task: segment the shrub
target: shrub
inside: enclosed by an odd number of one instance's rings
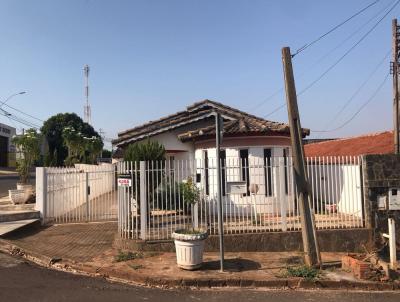
[[[296,267],[287,267],[287,276],[295,277],[299,277],[304,278],[308,280],[313,280],[318,277],[319,273],[319,270],[315,269],[315,268],[304,265]]]
[[[20,158],[17,159],[17,171],[20,177],[20,181],[23,183],[27,183],[29,178],[29,170],[33,165],[35,161],[39,159],[40,153],[40,148],[41,138],[40,134],[38,134],[36,130],[32,129],[27,129],[24,134],[13,137],[12,141],[16,145],[18,149],[21,154]]]
[[[130,144],[127,148],[124,155],[124,161],[132,161],[134,162],[139,161],[161,161],[165,159],[165,149],[163,145],[157,142],[149,141],[149,140],[142,143],[138,143]]]

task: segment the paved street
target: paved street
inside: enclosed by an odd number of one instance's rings
[[[16,188],[16,184],[18,180],[18,177],[2,176],[0,176],[0,197],[7,196],[8,194],[8,190]]]
[[[0,253],[0,301],[26,302],[33,301],[53,302],[62,301],[116,301],[120,302],[129,301],[160,301],[164,302],[173,301],[255,301],[273,302],[300,301],[321,301],[321,291],[294,291],[290,290],[280,291],[256,291],[239,289],[209,290],[166,290],[146,288],[111,283],[101,279],[85,277],[42,268],[18,258]],[[400,300],[400,292],[353,292],[323,291],[323,298],[325,302],[340,300],[344,302],[348,301],[357,302],[379,301],[392,302]]]

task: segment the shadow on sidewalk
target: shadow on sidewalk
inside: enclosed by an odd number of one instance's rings
[[[256,262],[252,260],[240,258],[234,258],[232,259],[225,259],[224,264],[224,270],[230,272],[240,272],[256,270],[260,269],[261,267],[260,263]],[[205,261],[202,266],[201,271],[210,271],[219,270],[220,268],[220,263],[219,259],[214,261]]]

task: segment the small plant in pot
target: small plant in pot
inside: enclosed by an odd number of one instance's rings
[[[25,203],[29,199],[33,192],[33,188],[31,184],[29,184],[29,173],[35,161],[39,159],[40,153],[40,136],[35,129],[28,129],[24,134],[20,135],[14,137],[12,141],[16,146],[19,153],[19,157],[17,160],[17,171],[21,180],[17,184],[17,190],[9,190],[9,194],[11,199],[13,203]]]
[[[194,270],[200,268],[203,262],[204,242],[208,235],[207,231],[193,228],[189,228],[187,229],[178,229],[172,234],[175,244],[178,267],[188,270]],[[190,177],[186,182],[182,182],[179,187],[183,199],[185,203],[191,206],[197,203],[200,198],[200,191],[193,182]]]

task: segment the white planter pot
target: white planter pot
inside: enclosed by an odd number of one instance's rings
[[[24,190],[20,190],[16,189],[18,190],[9,190],[9,196],[11,200],[14,205],[21,204],[25,204],[29,199],[31,195],[31,192],[23,189]]]
[[[181,268],[187,270],[194,270],[200,268],[203,262],[204,242],[209,235],[205,232],[198,234],[184,234],[177,231],[172,234],[172,236],[175,240],[175,245],[177,261],[177,265]]]
[[[31,193],[33,192],[33,185],[29,184],[25,184],[17,183],[17,190],[23,190],[27,191]]]

